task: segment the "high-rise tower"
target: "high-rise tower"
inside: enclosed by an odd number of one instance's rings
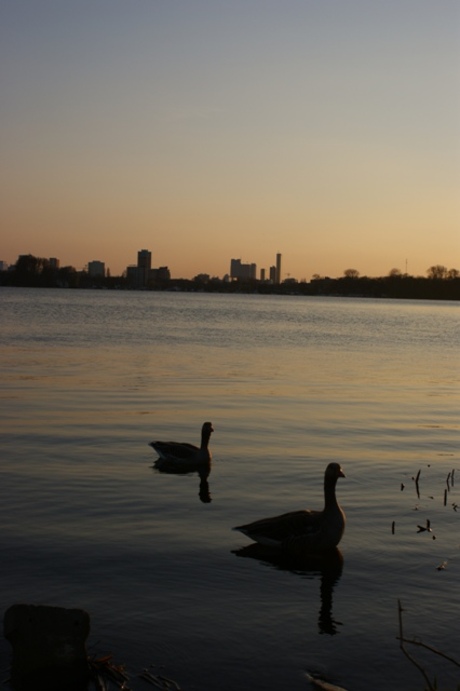
[[[283,256],[279,253],[277,253],[276,258],[276,269],[275,280],[276,284],[280,284],[281,282],[281,256]]]
[[[138,252],[138,262],[137,264],[138,268],[150,269],[151,267],[151,252],[148,250],[144,249],[139,251]]]
[[[151,251],[143,249],[138,252],[138,260],[137,264],[138,272],[138,276],[139,282],[142,287],[146,287],[148,284],[151,267]]]

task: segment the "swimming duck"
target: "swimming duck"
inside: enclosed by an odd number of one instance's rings
[[[192,444],[181,442],[170,442],[154,441],[149,444],[158,454],[160,458],[166,461],[172,461],[179,465],[209,463],[211,460],[211,453],[208,447],[211,434],[214,430],[211,422],[205,422],[202,427],[201,434],[201,445],[198,447]]]
[[[339,463],[331,462],[326,468],[324,478],[324,498],[325,502],[323,511],[309,510],[299,510],[260,520],[233,528],[243,533],[259,544],[280,548],[290,553],[299,555],[306,552],[313,553],[324,552],[337,546],[341,539],[345,528],[346,517],[337,501],[335,491],[337,480],[345,475]]]

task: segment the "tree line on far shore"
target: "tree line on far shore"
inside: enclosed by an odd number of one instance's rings
[[[279,284],[254,279],[242,280],[225,280],[205,274],[199,274],[192,279],[173,279],[150,282],[144,290],[169,290],[193,292],[251,293],[384,298],[417,299],[460,300],[460,271],[437,264],[428,268],[425,277],[413,276],[393,268],[386,276],[378,277],[361,276],[357,269],[346,269],[341,277],[335,278],[314,274],[309,282],[289,278]],[[72,266],[56,268],[48,260],[30,255],[21,255],[15,265],[0,273],[0,286],[88,289],[133,289],[125,274],[121,276],[112,276],[108,270],[106,276],[90,276],[87,271],[78,271]]]

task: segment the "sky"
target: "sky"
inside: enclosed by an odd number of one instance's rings
[[[309,281],[313,275],[339,277],[350,267],[367,276],[385,276],[394,268],[421,276],[435,263],[460,270],[460,2],[454,0],[78,0],[0,0],[0,169],[0,259],[13,265],[21,254],[59,258],[61,265],[83,269],[89,261],[102,260],[115,276],[137,261],[138,250],[150,249],[153,267],[168,266],[173,278],[192,278],[201,272],[220,277],[229,272],[231,257],[267,270],[282,253],[282,277]]]

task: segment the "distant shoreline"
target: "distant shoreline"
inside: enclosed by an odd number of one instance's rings
[[[171,279],[166,282],[140,289],[129,286],[123,277],[109,277],[96,282],[78,274],[67,278],[72,280],[48,282],[16,282],[0,279],[0,287],[17,287],[86,290],[113,290],[151,292],[176,292],[277,295],[359,298],[460,301],[460,279],[434,279],[410,276],[374,278],[363,277],[359,278],[318,279],[308,282],[287,282],[277,285],[255,281],[240,281],[226,282],[216,279],[205,281],[182,279]]]

